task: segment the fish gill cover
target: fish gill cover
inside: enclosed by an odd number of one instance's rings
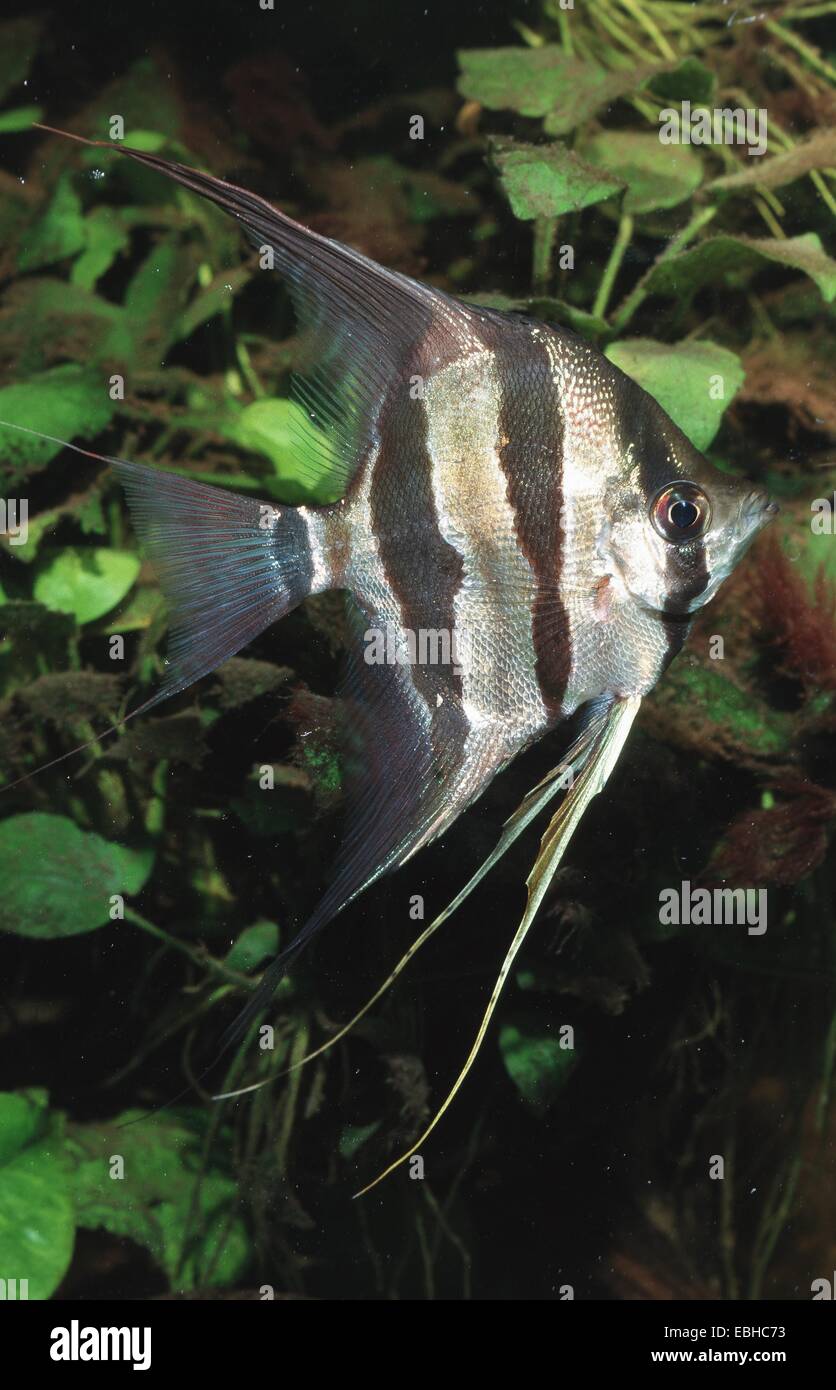
[[[0,430],[0,712],[2,781],[13,782],[91,738],[155,692],[165,674],[167,609],[105,454],[280,505],[332,501],[342,490],[330,453],[289,387],[310,356],[287,294],[223,214],[144,166],[34,131],[35,120],[213,172],[259,193],[310,228],[453,295],[572,329],[647,390],[713,465],[780,498],[781,517],[740,565],[643,708],[610,790],[589,812],[527,938],[468,1086],[415,1160],[366,1204],[346,1199],[418,1139],[457,1073],[519,914],[539,831],[530,828],[411,968],[344,1037],[338,1033],[494,847],[503,821],[566,749],[561,731],[522,756],[440,842],[352,906],[281,983],[267,1023],[205,1080],[220,1033],[312,908],[334,855],[344,781],[336,690],[348,629],[340,595],[320,594],[169,705],[3,795],[0,829],[0,1274],[28,1278],[31,1298],[248,1290],[323,1297],[803,1298],[834,1269],[832,1080],[836,1048],[833,825],[836,818],[836,418],[832,386],[836,353],[836,68],[831,5],[729,7],[617,0],[576,7],[549,0],[449,19],[448,24],[388,13],[381,80],[379,22],[358,5],[325,36],[298,16],[285,53],[266,6],[241,31],[223,4],[206,75],[194,74],[185,20],[162,23],[153,45],[116,43],[113,76],[101,78],[96,24],[83,29],[67,72],[61,18],[23,18],[0,25],[0,417],[54,439]],[[730,923],[699,915],[717,888],[750,890],[750,917]],[[237,1102],[208,1099],[265,1082]],[[194,1092],[139,1124],[189,1083]]]

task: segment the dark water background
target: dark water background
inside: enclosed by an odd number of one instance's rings
[[[418,1183],[399,1175],[357,1205],[348,1196],[387,1159],[383,1136],[405,1130],[403,1075],[417,1064],[433,1098],[440,1097],[464,1056],[522,906],[524,879],[537,845],[530,833],[410,970],[376,1020],[329,1071],[320,1108],[298,1125],[289,1170],[278,1175],[262,1162],[236,1176],[257,1200],[251,1272],[243,1282],[329,1298],[427,1297],[556,1298],[565,1284],[580,1298],[748,1296],[808,1298],[811,1279],[831,1271],[833,1201],[822,1192],[832,1174],[832,1139],[810,1127],[833,1011],[833,857],[798,882],[769,890],[775,921],[793,912],[802,945],[774,943],[767,968],[734,946],[707,947],[687,935],[665,940],[657,922],[659,885],[698,878],[728,824],[759,802],[752,771],[657,734],[652,704],[606,794],[590,811],[521,959],[536,988],[512,987],[475,1072],[423,1152],[433,1202],[446,1203],[443,1232]],[[229,138],[236,119],[225,77],[239,64],[274,61],[278,84],[293,81],[326,131],[392,96],[456,87],[456,49],[516,43],[512,17],[537,17],[533,5],[278,4],[273,14],[252,3],[150,3],[59,6],[52,17],[31,84],[48,120],[61,125],[112,78],[147,54],[164,55],[183,104],[197,123],[214,116]],[[106,1118],[127,1106],[158,1103],[182,1085],[182,1038],[171,1040],[115,1085],[101,1084],[134,1056],[157,1000],[174,998],[183,978],[177,959],[167,956],[153,977],[154,998],[133,1006],[132,989],[149,956],[147,940],[126,932],[124,939],[91,937],[82,955],[78,941],[0,943],[0,973],[23,997],[73,1000],[56,1026],[23,1026],[0,1053],[0,1085],[44,1085],[75,1122]],[[430,914],[444,904],[493,845],[504,817],[558,757],[564,741],[556,734],[500,777],[474,811],[403,873],[377,886],[330,929],[300,971],[302,998],[322,1019],[343,1020],[365,998],[413,937],[408,898],[422,892]],[[250,899],[213,924],[221,935],[271,909],[269,885],[259,888],[261,866],[293,858],[281,908],[301,916],[317,897],[335,841],[335,825],[300,814],[295,841],[250,838],[233,820],[222,820],[224,866]],[[496,1046],[498,1029],[519,1017],[548,1028],[571,1022],[579,1039],[579,1062],[554,1103],[544,1109],[524,1103]],[[221,804],[241,769],[276,751],[273,707],[268,700],[229,718],[206,766],[175,774],[180,821],[195,807]],[[82,1232],[63,1296],[143,1296],[164,1290],[165,1281],[141,1247],[99,1232]],[[338,659],[325,637],[302,613],[258,640],[253,655],[292,664],[316,692],[333,691]],[[502,234],[493,244],[489,283],[483,262],[464,267],[454,289],[526,292],[531,234],[495,200]],[[303,222],[323,201],[306,183],[304,138],[288,158],[269,140],[248,140],[258,192],[293,202]],[[435,169],[452,130],[432,131],[418,149],[403,140],[403,109],[343,144],[342,160],[378,153]],[[444,282],[454,260],[471,255],[468,224],[441,217],[419,246],[417,272]],[[381,1121],[378,1149],[354,1172],[334,1157],[341,1127]],[[217,345],[209,331],[169,360],[211,370]],[[744,442],[757,468],[774,442],[774,423],[762,416]],[[733,1213],[707,1173],[710,1154],[725,1154],[732,1171]],[[24,171],[36,137],[7,141],[4,168]],[[751,1274],[762,1253],[765,1203],[772,1203],[775,1240],[755,1286]],[[171,862],[164,880],[174,919],[183,891]],[[811,754],[819,782],[831,782],[830,746]],[[269,317],[246,291],[239,310],[250,325]],[[209,1056],[216,1017],[203,1031],[197,1053]],[[447,176],[474,169],[482,155],[473,150]],[[329,151],[310,156],[327,175]]]

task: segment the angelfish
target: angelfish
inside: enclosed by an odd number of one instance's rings
[[[231,1042],[260,1014],[280,977],[305,944],[360,892],[442,834],[516,755],[581,709],[582,731],[560,767],[531,792],[506,826],[497,849],[451,905],[422,934],[393,975],[475,886],[507,846],[561,787],[567,793],[546,831],[528,883],[528,901],[469,1058],[418,1148],[447,1106],[472,1062],[516,953],[585,807],[610,775],[639,707],[685,642],[693,614],[712,598],[775,508],[762,491],[714,469],[648,393],[570,330],[475,305],[382,267],[351,248],[306,229],[261,198],[218,178],[120,144],[84,141],[117,150],[231,212],[286,281],[316,368],[293,389],[314,427],[299,448],[312,465],[319,450],[345,486],[342,500],[330,506],[275,506],[126,461],[111,460],[170,607],[171,631],[166,678],[147,708],[212,671],[310,595],[337,588],[350,594],[353,632],[345,691],[351,729],[349,827],[330,885],[309,920],[269,968],[255,997],[224,1038]],[[420,633],[447,634],[455,660],[410,660]],[[393,636],[399,659],[368,660],[369,633]]]

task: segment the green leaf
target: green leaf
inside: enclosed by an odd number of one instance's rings
[[[622,191],[625,181],[617,175],[603,172],[584,162],[563,144],[556,142],[546,145],[527,145],[514,142],[494,141],[492,157],[515,216],[521,219],[533,219],[539,217],[557,217],[569,211],[579,211],[585,207],[604,200]]]
[[[129,235],[119,216],[118,211],[109,206],[94,209],[84,220],[83,229],[85,244],[84,249],[73,265],[70,278],[72,283],[88,290],[92,289],[98,280],[112,265],[118,255],[129,247]]]
[[[79,1225],[131,1239],[146,1248],[168,1276],[172,1289],[183,1290],[206,1286],[229,1287],[237,1282],[246,1268],[250,1248],[236,1183],[223,1166],[205,1166],[203,1156],[203,1122],[200,1117],[169,1115],[150,1120],[140,1111],[130,1111],[109,1123],[70,1126],[67,1146],[74,1165],[72,1184]],[[124,1178],[111,1177],[113,1155],[120,1155],[124,1162]]]
[[[16,935],[49,940],[84,933],[105,925],[109,921],[110,897],[115,894],[130,896],[139,892],[150,874],[153,860],[152,849],[135,849],[105,840],[93,833],[81,831],[69,818],[45,813],[35,812],[12,816],[0,823],[0,930]]]
[[[195,255],[172,238],[166,238],[155,247],[137,271],[128,288],[125,298],[125,310],[132,327],[137,351],[141,361],[158,366],[162,355],[176,338],[179,312],[193,280],[196,269]]]
[[[43,116],[42,108],[36,105],[31,105],[8,110],[0,114],[0,134],[13,133],[30,130],[33,123],[42,120]]]
[[[133,631],[144,631],[151,627],[162,611],[164,603],[159,589],[155,586],[140,585],[132,591],[120,605],[108,617],[101,630],[108,634],[122,634]]]
[[[94,487],[83,494],[73,494],[66,502],[29,518],[26,543],[12,545],[9,538],[0,536],[0,545],[17,560],[27,564],[34,563],[44,537],[65,517],[73,518],[85,534],[93,532],[103,534],[106,530],[100,495]]]
[[[338,1144],[339,1154],[345,1159],[350,1160],[360,1148],[380,1128],[382,1121],[378,1119],[365,1125],[345,1125],[342,1130]]]
[[[658,261],[648,272],[641,283],[647,292],[671,295],[686,301],[698,288],[707,283],[720,287],[739,288],[746,284],[753,273],[771,263],[802,272],[815,282],[825,302],[830,303],[836,298],[836,261],[827,256],[817,233],[807,233],[790,239],[752,239],[723,235],[710,238],[674,256]]]
[[[0,1168],[26,1146],[43,1136],[48,1107],[48,1093],[40,1088],[32,1088],[25,1091],[0,1093]]]
[[[643,339],[625,339],[607,346],[605,356],[652,395],[697,448],[704,451],[715,437],[725,410],[743,382],[744,370],[739,358],[733,353],[711,342],[689,341],[674,345]]]
[[[690,146],[660,145],[657,135],[617,130],[603,132],[584,145],[582,153],[590,163],[600,169],[615,171],[628,186],[623,203],[624,212],[638,214],[673,207],[691,197],[701,182],[703,167],[700,158]]]
[[[294,675],[292,668],[243,657],[233,657],[226,661],[215,673],[215,679],[218,683],[219,691],[216,698],[219,709],[225,711],[233,709],[271,693],[287,683]]]
[[[74,361],[90,366],[100,362],[108,369],[96,374],[97,394],[108,400],[106,381],[115,364],[130,364],[133,356],[133,335],[123,307],[106,301],[79,285],[48,276],[18,280],[10,286],[4,297],[4,312],[0,319],[0,352],[16,362],[16,373],[22,381],[29,380],[55,358],[56,344],[71,344]],[[80,266],[86,257],[84,252],[73,267]]]
[[[55,436],[59,440],[71,440],[78,437],[88,439],[100,432],[111,418],[113,407],[100,375],[75,364],[65,364],[37,375],[28,381],[0,388],[0,421],[8,421]],[[4,485],[13,487],[24,478],[40,470],[61,451],[63,444],[5,429],[0,424],[0,476]]]
[[[663,101],[678,103],[689,99],[693,106],[711,104],[716,86],[716,75],[699,59],[693,56],[688,56],[674,70],[660,73],[652,79],[648,85],[651,93]]]
[[[0,1094],[0,1279],[27,1281],[29,1299],[48,1299],[63,1279],[72,1257],[75,1223],[63,1145],[57,1124],[46,1134],[46,1093],[36,1090],[14,1094]]]
[[[544,1021],[533,1015],[521,1014],[503,1025],[499,1034],[499,1048],[506,1070],[523,1098],[537,1110],[546,1109],[556,1098],[565,1085],[576,1064],[575,1050],[561,1046],[560,1040]]]
[[[305,410],[294,400],[281,398],[258,400],[248,405],[235,417],[221,425],[224,435],[241,447],[266,456],[273,466],[283,499],[289,502],[308,499],[333,500],[340,495],[342,484],[337,470],[329,464],[327,457],[327,436],[313,426]]]
[[[545,117],[545,132],[554,135],[566,134],[619,97],[635,91],[646,79],[659,71],[659,65],[650,65],[612,72],[596,64],[569,57],[559,45],[544,45],[538,48],[507,47],[460,51],[458,57],[462,72],[458,85],[461,94],[492,110],[509,109],[530,117]]]
[[[70,174],[63,174],[59,180],[47,210],[28,235],[18,255],[18,270],[29,271],[75,255],[82,249],[85,243],[84,220],[79,196],[76,192]]]
[[[171,143],[171,137],[159,131],[131,127],[129,134],[129,142],[132,148],[147,153],[160,153],[166,145]]]
[[[255,923],[243,930],[227,954],[224,962],[230,969],[243,973],[248,973],[278,953],[279,939],[279,928],[275,923],[264,920]]]
[[[228,311],[236,294],[250,282],[257,273],[249,263],[235,268],[222,270],[206,288],[179,314],[172,330],[172,342],[178,342],[190,336],[197,328],[218,314]]]
[[[34,597],[51,610],[73,615],[80,624],[89,623],[101,617],[122,600],[136,581],[141,566],[137,553],[100,547],[68,547],[59,551],[45,551],[43,561],[39,562],[33,588]]]
[[[0,1268],[5,1278],[27,1279],[30,1299],[47,1299],[59,1285],[70,1263],[74,1244],[75,1220],[63,1163],[49,1140],[27,1149],[0,1170]]]

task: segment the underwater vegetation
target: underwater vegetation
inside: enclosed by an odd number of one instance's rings
[[[362,80],[328,95],[312,20],[293,55],[256,41],[212,55],[222,106],[182,59],[174,31],[92,86],[51,79],[59,41],[44,19],[0,24],[0,420],[279,504],[334,500],[339,480],[300,466],[298,437],[309,425],[288,387],[307,350],[287,295],[221,212],[135,163],[31,129],[36,120],[206,169],[254,190],[311,228],[447,292],[571,328],[645,388],[715,466],[778,497],[782,513],[734,572],[644,706],[616,773],[581,825],[526,942],[467,1086],[412,1165],[357,1202],[348,1199],[419,1137],[459,1070],[521,910],[542,824],[530,827],[453,919],[346,1036],[335,1037],[495,846],[505,819],[566,751],[561,729],[519,758],[442,840],[346,910],[280,985],[259,1045],[240,1046],[209,1074],[220,1035],[318,899],[339,839],[343,782],[335,691],[348,630],[340,595],[317,595],[197,685],[66,763],[19,781],[120,720],[158,688],[165,671],[167,609],[111,469],[51,442],[0,428],[5,534],[0,537],[0,780],[0,916],[0,1270],[27,1271],[31,1298],[248,1290],[333,1298],[803,1298],[835,1268],[833,1075],[836,1046],[833,825],[836,820],[836,422],[832,386],[836,345],[836,5],[727,6],[618,0],[495,7],[495,36],[476,15],[436,63],[392,59],[389,85],[374,86],[373,20],[357,5],[353,55]],[[739,886],[765,895],[768,916],[754,924],[680,920],[659,905],[686,883],[691,893]],[[750,112],[743,140],[715,126],[682,139],[684,110]],[[388,21],[408,45],[410,19]]]

